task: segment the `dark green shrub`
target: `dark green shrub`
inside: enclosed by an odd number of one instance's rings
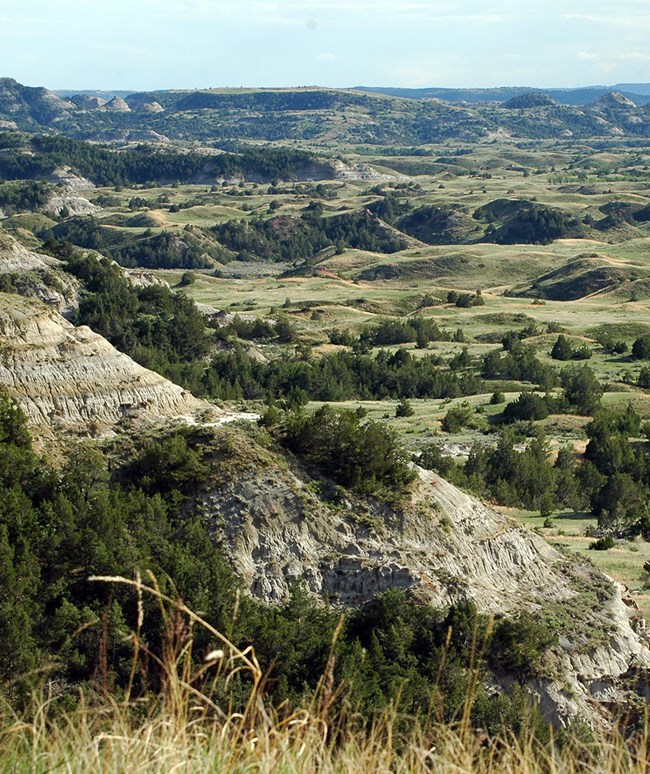
[[[521,676],[534,674],[539,667],[544,653],[558,641],[558,636],[544,622],[536,620],[532,613],[522,612],[513,618],[504,618],[496,620],[493,634],[488,653],[488,661],[495,669],[512,671]]]
[[[441,422],[442,428],[446,433],[455,433],[460,431],[464,427],[472,425],[474,411],[471,406],[466,401],[449,409],[447,413]]]
[[[410,402],[404,398],[402,398],[397,405],[395,415],[397,417],[410,417],[415,413],[413,408]]]
[[[632,357],[635,359],[646,359],[650,358],[650,334],[645,334],[635,340],[632,346]]]
[[[534,421],[546,418],[549,414],[549,410],[547,402],[544,397],[531,392],[523,392],[516,401],[511,402],[505,408],[502,415],[504,423],[512,423],[518,421],[532,420]]]
[[[551,357],[556,360],[565,361],[571,360],[573,356],[573,348],[568,338],[564,335],[560,333],[551,351]]]
[[[586,415],[594,414],[599,405],[603,392],[603,388],[590,368],[585,365],[580,368],[566,369],[561,373],[561,379],[567,401],[579,414]]]
[[[288,420],[286,429],[281,436],[281,442],[307,462],[313,464],[343,486],[369,493],[385,491],[400,492],[416,477],[408,464],[408,456],[391,429],[375,421],[362,422],[355,411],[347,410],[337,412],[328,405],[324,405],[311,415],[301,412],[294,413]]]
[[[640,387],[644,389],[650,388],[650,367],[646,366],[642,366],[639,373],[637,377],[636,384]]]
[[[615,546],[615,540],[612,536],[608,536],[602,537],[590,543],[588,547],[589,550],[593,550],[604,551],[609,550]]]

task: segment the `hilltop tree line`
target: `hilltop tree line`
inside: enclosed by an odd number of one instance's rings
[[[62,242],[101,252],[125,267],[199,269],[213,267],[215,261],[230,260],[230,254],[219,245],[201,240],[187,230],[179,234],[166,231],[156,234],[145,232],[142,236],[135,238],[128,236],[123,241],[115,230],[105,226],[93,216],[75,216],[42,233],[46,249],[57,250]]]
[[[239,153],[223,153],[207,157],[202,153],[155,149],[149,145],[117,151],[108,147],[56,135],[28,137],[14,133],[2,133],[0,137],[0,148],[10,147],[24,152],[0,155],[0,177],[10,181],[48,175],[59,166],[69,166],[99,186],[127,186],[151,184],[186,183],[203,174],[216,178],[260,178],[269,182],[275,179],[293,180],[306,165],[313,163],[314,157],[309,152],[288,148],[248,148]]]
[[[309,261],[324,249],[330,247],[340,250],[351,248],[387,253],[397,252],[406,245],[401,238],[389,230],[373,215],[366,210],[324,218],[322,204],[315,202],[304,210],[300,217],[277,216],[269,219],[255,218],[230,221],[207,229],[187,227],[180,233],[146,231],[137,237],[111,227],[93,216],[77,216],[70,218],[39,234],[45,242],[67,242],[80,247],[99,251],[126,267],[199,269],[213,267],[215,262],[226,263],[235,259],[242,261],[281,261],[286,262]]]
[[[252,257],[263,260],[294,261],[311,259],[325,248],[333,246],[338,249],[351,248],[383,253],[394,253],[404,248],[407,244],[400,236],[385,228],[378,218],[365,209],[352,213],[325,217],[322,202],[312,202],[302,213],[299,219],[282,216],[265,220],[260,218],[241,221],[232,220],[211,229],[217,240],[237,256],[239,260],[246,260]]]

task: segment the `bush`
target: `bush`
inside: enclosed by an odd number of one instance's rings
[[[575,360],[584,360],[591,359],[593,353],[587,345],[583,345],[573,350],[572,359]]]
[[[635,359],[646,359],[650,358],[650,334],[645,334],[635,340],[632,346],[632,357]]]
[[[602,386],[596,378],[593,371],[586,365],[582,367],[564,370],[561,375],[562,384],[564,388],[566,400],[582,415],[592,415],[598,407],[604,391]]]
[[[505,618],[496,621],[493,635],[488,654],[488,661],[496,669],[512,671],[522,676],[535,673],[539,666],[543,654],[558,641],[558,636],[545,623],[536,620],[531,613],[523,612],[511,619]]]
[[[600,342],[604,352],[607,354],[623,354],[628,351],[628,346],[626,342],[621,340],[604,339]]]
[[[549,414],[549,410],[547,400],[543,397],[531,392],[523,392],[516,401],[509,403],[505,408],[502,415],[504,422],[509,423],[524,420],[540,420],[546,418]]]
[[[565,361],[571,360],[573,356],[573,348],[568,338],[564,335],[560,333],[551,351],[551,357],[556,360]]]
[[[638,386],[645,389],[650,388],[650,367],[646,366],[641,368],[637,381]]]
[[[469,403],[465,401],[464,402],[450,408],[441,423],[443,430],[448,433],[454,433],[459,431],[464,427],[472,425],[473,415],[473,410]]]
[[[182,274],[180,281],[178,283],[180,287],[185,287],[194,284],[196,278],[194,273],[190,271],[187,271]]]
[[[588,547],[589,550],[595,550],[604,551],[609,550],[615,546],[615,539],[611,536],[606,536],[600,538],[595,541],[591,542]]]
[[[410,402],[403,397],[399,402],[396,408],[395,416],[399,418],[400,417],[409,417],[414,414],[414,410]]]
[[[301,412],[293,413],[280,440],[288,448],[306,461],[314,465],[343,486],[367,493],[379,493],[383,491],[402,492],[416,476],[409,466],[406,452],[398,442],[395,434],[388,428],[375,421],[362,422],[355,411],[349,410],[338,412],[325,404],[312,415]]]

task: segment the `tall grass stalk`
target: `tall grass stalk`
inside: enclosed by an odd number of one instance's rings
[[[265,678],[252,647],[241,649],[181,602],[162,593],[153,576],[151,585],[144,585],[140,578],[103,577],[92,580],[130,585],[138,594],[138,623],[132,635],[134,662],[126,695],[119,702],[106,692],[81,695],[73,711],[62,712],[44,686],[42,695],[35,699],[32,711],[19,716],[7,706],[0,707],[0,771],[15,772],[89,772],[159,774],[174,772],[268,772],[305,773],[371,772],[378,774],[421,772],[497,774],[589,774],[597,772],[648,773],[648,727],[632,742],[615,733],[589,744],[576,739],[559,747],[553,742],[541,745],[531,732],[490,738],[471,726],[469,710],[474,699],[470,690],[463,713],[455,724],[437,723],[426,729],[415,721],[405,734],[394,710],[387,710],[368,727],[350,710],[332,712],[340,689],[334,686],[334,659],[332,654],[309,704],[290,712],[270,706],[264,695]],[[144,594],[152,595],[159,603],[167,631],[161,654],[151,654],[140,638]],[[145,653],[156,661],[163,676],[160,694],[151,701],[134,698],[134,682],[139,660]],[[216,685],[229,685],[242,675],[249,682],[248,693],[242,713],[216,703]],[[198,667],[192,652],[192,632],[199,625],[214,637],[215,647]],[[476,663],[480,661],[482,643],[475,641]],[[342,629],[342,621],[333,637],[335,641]]]

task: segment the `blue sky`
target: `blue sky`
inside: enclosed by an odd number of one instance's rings
[[[517,85],[564,87],[625,82],[650,82],[650,0],[321,0],[54,0],[0,0],[0,74],[30,85],[43,85],[56,89],[146,89],[230,86],[371,85],[412,87],[435,86],[451,87]]]

